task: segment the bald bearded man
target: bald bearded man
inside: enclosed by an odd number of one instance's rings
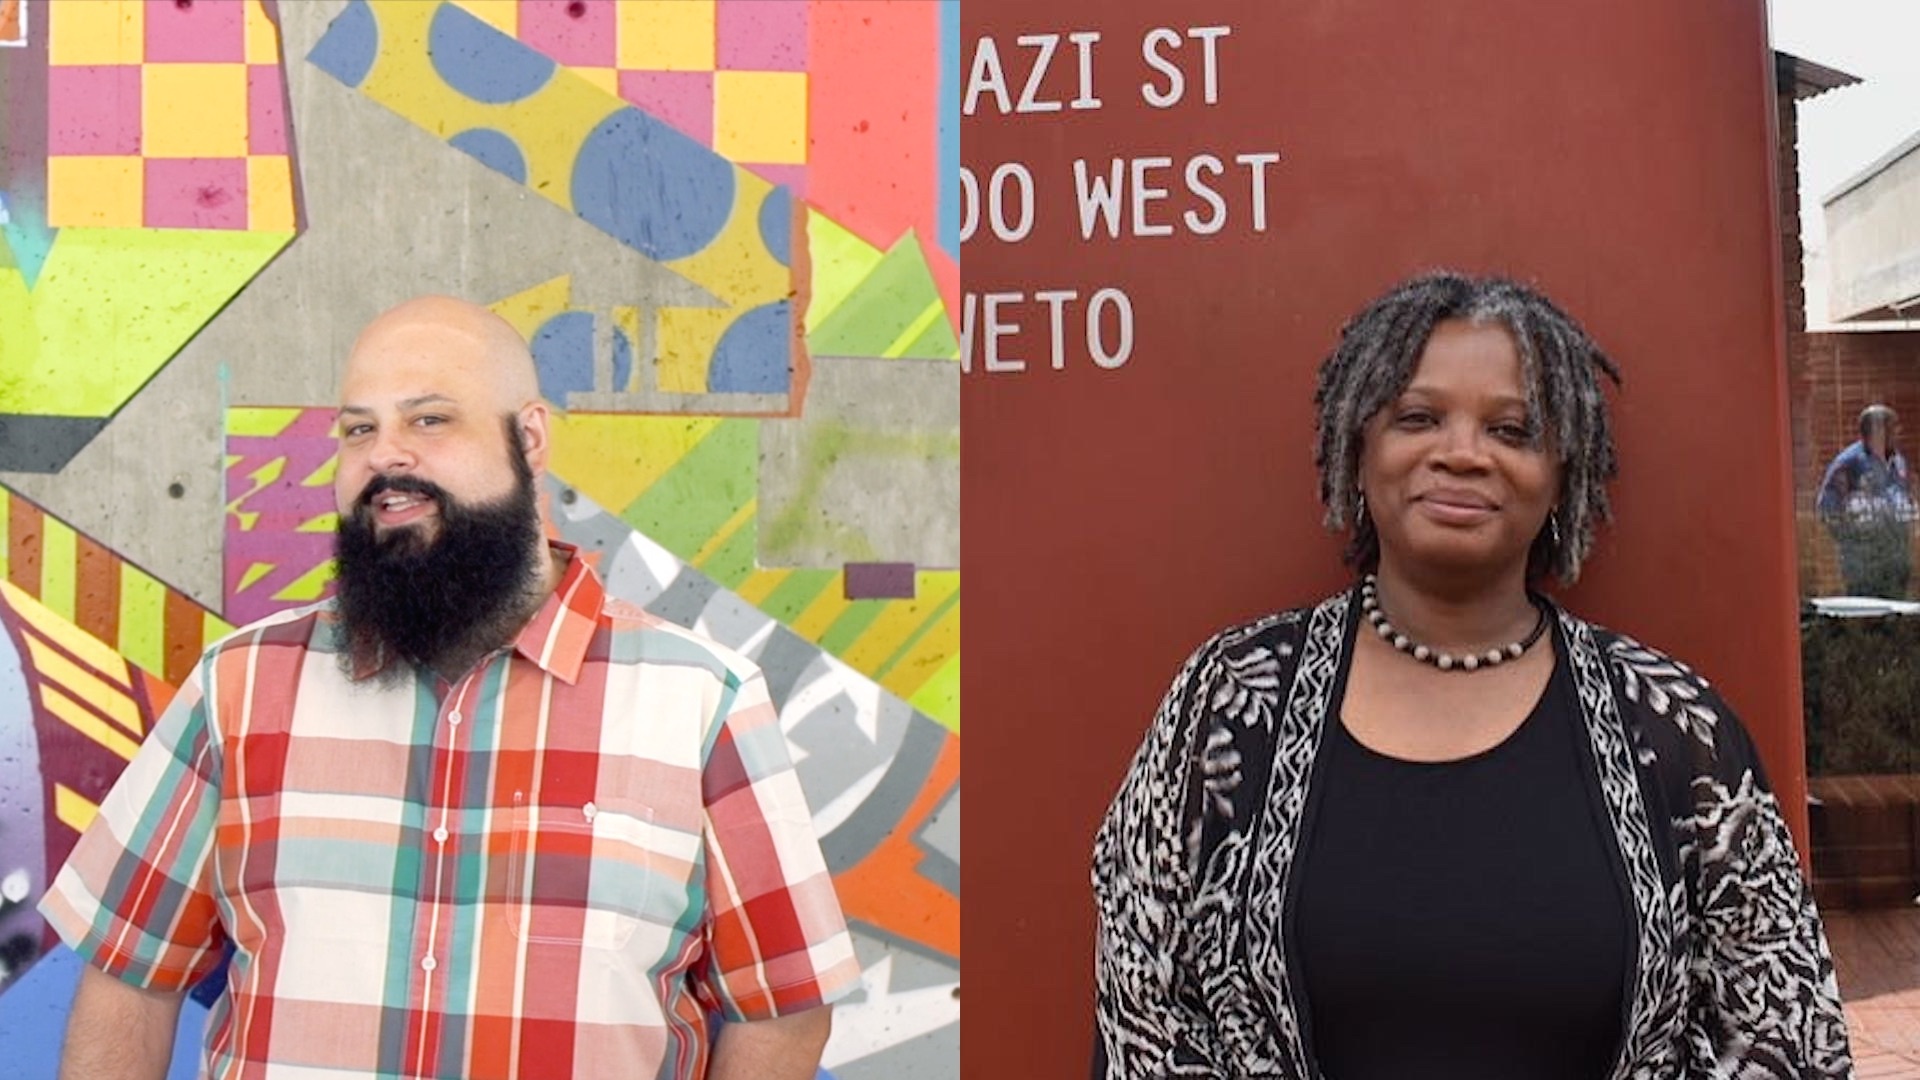
[[[87,962],[71,1014],[61,1075],[69,1080],[163,1076],[183,994],[232,948],[228,988],[209,1016],[201,1074],[219,1079],[668,1077],[674,1080],[812,1080],[827,1034],[830,1002],[857,986],[858,966],[761,673],[738,654],[611,598],[575,549],[544,537],[535,491],[549,452],[549,416],[525,342],[499,317],[463,301],[429,296],[382,314],[358,338],[347,363],[339,412],[337,591],[333,600],[249,624],[207,650],[111,793],[41,904],[48,921]]]

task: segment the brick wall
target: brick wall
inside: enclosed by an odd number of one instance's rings
[[[1902,418],[1896,446],[1912,465],[1920,465],[1920,331],[1804,333],[1805,359],[1792,384],[1795,499],[1801,589],[1804,595],[1830,595],[1841,590],[1832,542],[1814,515],[1814,502],[1826,464],[1839,451],[1858,437],[1858,415],[1865,406],[1878,401],[1890,405]]]

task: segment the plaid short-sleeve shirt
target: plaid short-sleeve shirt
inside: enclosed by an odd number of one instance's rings
[[[762,674],[738,654],[614,599],[576,555],[555,592],[517,639],[452,684],[423,671],[385,680],[342,672],[339,627],[328,604],[282,614],[248,626],[210,649],[109,796],[41,904],[50,923],[87,961],[139,987],[181,991],[212,968],[231,941],[229,989],[216,1005],[205,1034],[208,1076],[276,1080],[372,1075],[408,1080],[625,1076],[690,1080],[705,1075],[711,1015],[742,1021],[785,1015],[837,999],[858,984],[858,966]]]

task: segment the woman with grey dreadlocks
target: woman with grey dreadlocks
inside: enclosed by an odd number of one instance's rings
[[[1548,575],[1571,584],[1609,512],[1606,486],[1617,466],[1601,384],[1619,373],[1582,328],[1543,294],[1509,280],[1436,273],[1403,283],[1357,314],[1320,370],[1317,457],[1328,526],[1349,531],[1355,585],[1328,600],[1223,632],[1199,648],[1176,678],[1096,839],[1098,1077],[1410,1078],[1826,1078],[1852,1075],[1846,1032],[1824,935],[1784,822],[1747,735],[1724,701],[1684,664],[1562,609],[1534,588]]]

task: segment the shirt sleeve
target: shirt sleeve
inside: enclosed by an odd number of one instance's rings
[[[703,1003],[733,1021],[769,1019],[822,1005],[851,993],[859,984],[860,971],[829,872],[761,672],[728,670],[716,732],[703,772],[709,918],[705,930],[706,957],[702,991]]]
[[[1851,476],[1850,454],[1844,450],[1832,460],[1823,477],[1816,499],[1816,509],[1823,518],[1832,518],[1841,513],[1851,486]]]
[[[1711,768],[1693,778],[1691,816],[1677,823],[1696,925],[1693,994],[1687,1008],[1686,1031],[1694,1074],[1762,1078],[1837,1078],[1853,1076],[1845,1019],[1823,927],[1783,815],[1749,737],[1735,715],[1701,682],[1701,695],[1715,713]]]
[[[1191,977],[1183,931],[1192,897],[1199,830],[1202,745],[1200,735],[1211,682],[1218,678],[1217,650],[1209,644],[1190,657],[1165,696],[1095,839],[1092,872],[1096,909],[1096,1042],[1093,1070],[1095,1080],[1226,1075],[1212,1021]]]
[[[48,924],[87,962],[135,986],[158,991],[183,991],[219,964],[226,940],[213,890],[212,863],[218,817],[221,769],[202,681],[204,662],[181,688],[116,783],[39,904]]]

